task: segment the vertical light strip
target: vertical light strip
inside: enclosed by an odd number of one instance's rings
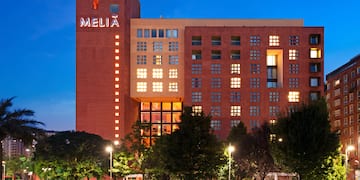
[[[114,76],[114,88],[115,86],[114,93],[114,97],[115,95],[114,102],[114,122],[113,127],[115,132],[113,138],[114,136],[114,145],[118,145],[119,143],[119,132],[120,126],[119,128],[120,110],[120,88],[119,90],[120,84],[120,62],[119,64],[120,56],[120,44],[119,39],[120,41],[120,37],[117,33],[114,38],[115,39],[114,44],[115,45],[114,50],[114,69],[115,67]]]

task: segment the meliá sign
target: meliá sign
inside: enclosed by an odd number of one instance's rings
[[[80,27],[87,27],[94,28],[101,27],[99,28],[108,27],[118,27],[120,26],[118,21],[118,17],[117,15],[115,16],[110,17],[112,18],[106,17],[107,18],[97,17],[92,17],[94,18],[86,17],[80,17]]]

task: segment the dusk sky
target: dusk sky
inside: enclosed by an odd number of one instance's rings
[[[16,96],[14,103],[15,108],[26,108],[34,110],[36,120],[46,123],[45,129],[52,130],[75,130],[75,124],[75,0],[5,0],[1,4],[0,50],[1,54],[0,59],[0,99]],[[248,1],[234,0],[141,0],[141,18],[148,18],[197,18],[235,18],[239,19],[246,18],[256,19],[258,18],[303,19],[306,26],[325,26],[325,74],[332,71],[360,53],[360,4],[359,0],[332,1],[322,0],[303,0],[299,1],[283,0],[274,1],[268,0]],[[86,2],[91,0],[82,0]]]

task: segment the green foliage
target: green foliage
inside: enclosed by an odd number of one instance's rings
[[[152,151],[146,160],[145,164],[148,172],[158,173],[158,178],[160,177],[164,178],[164,176],[182,178],[186,180],[206,179],[207,178],[216,176],[221,165],[225,163],[223,155],[223,148],[216,138],[216,136],[211,133],[210,124],[211,116],[205,116],[203,113],[194,115],[190,108],[186,107],[181,117],[182,122],[179,126],[179,129],[171,134],[160,137],[152,148]]]
[[[330,130],[330,124],[328,120],[328,113],[325,100],[321,100],[317,101],[310,104],[301,106],[298,111],[292,111],[288,116],[280,117],[273,130],[277,137],[282,139],[281,142],[274,139],[272,154],[276,161],[276,163],[285,169],[293,172],[297,172],[303,180],[314,179],[312,171],[317,168],[317,174],[326,174],[327,172],[321,168],[329,157],[331,157],[334,152],[336,152],[339,146],[339,140],[337,135]]]
[[[107,141],[102,139],[100,136],[83,132],[75,132],[65,131],[41,140],[40,140],[36,146],[36,151],[34,155],[35,165],[35,172],[44,178],[45,177],[59,179],[81,179],[85,177],[101,177],[108,168],[108,155],[103,148],[110,143]]]

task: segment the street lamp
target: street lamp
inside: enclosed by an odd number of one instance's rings
[[[231,178],[231,156],[232,152],[236,151],[235,150],[235,147],[230,144],[229,143],[228,150],[229,157],[228,164],[228,180],[232,179]]]
[[[356,148],[352,145],[350,145],[346,147],[345,152],[345,165],[346,171],[347,173],[348,163],[348,152],[356,150],[354,149]]]
[[[6,179],[6,162],[4,161],[2,161],[3,171],[3,177],[0,177],[4,180]]]
[[[113,150],[112,146],[107,146],[106,149],[107,153],[108,151],[110,156],[109,158],[110,162],[110,168],[109,172],[110,180],[112,180],[112,154]]]

